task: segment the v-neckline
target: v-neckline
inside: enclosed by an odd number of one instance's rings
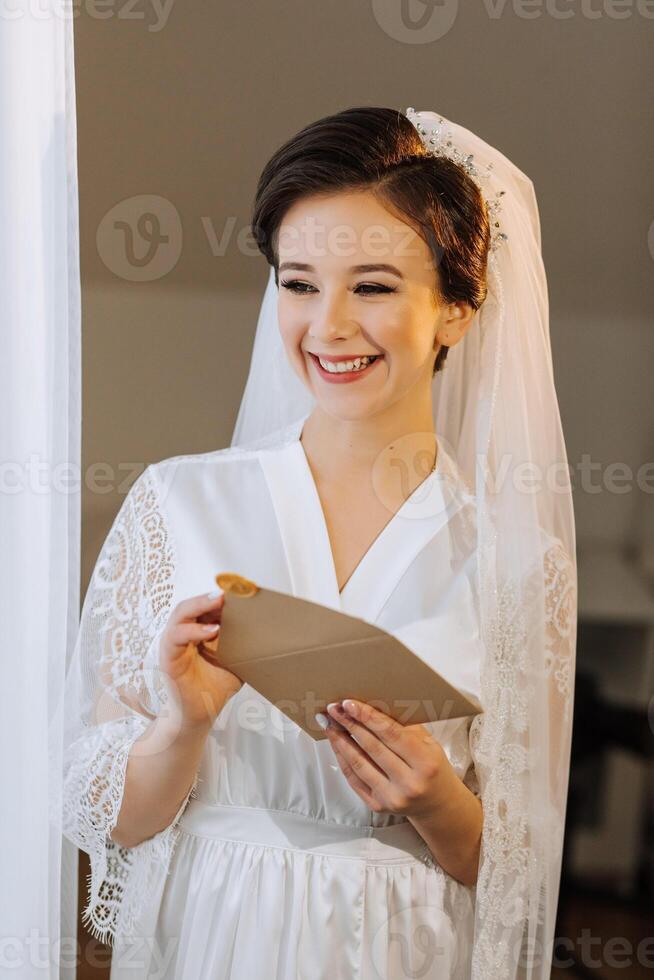
[[[327,538],[327,547],[331,560],[331,572],[339,599],[343,599],[350,584],[362,567],[374,557],[375,553],[383,547],[382,539],[394,521],[402,518],[419,492],[424,492],[429,489],[428,482],[438,468],[431,471],[403,502],[396,512],[389,519],[373,540],[356,565],[341,588],[338,587],[338,579],[335,562],[324,509],[316,481],[301,439],[304,424],[303,420],[296,442],[301,458],[301,464],[307,476],[307,481],[311,486],[317,507],[321,515],[321,530]]]
[[[436,468],[417,486],[390,518],[365,552],[339,591],[335,562],[325,516],[316,483],[300,437],[308,414],[293,427],[290,440],[281,447],[262,454],[261,461],[266,474],[283,540],[294,594],[371,621],[377,617],[401,577],[419,552],[451,516],[452,507],[445,502],[440,483],[440,462],[442,449],[439,445]],[[409,513],[419,494],[433,495],[428,514],[422,516]]]

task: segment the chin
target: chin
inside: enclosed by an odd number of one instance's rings
[[[378,407],[369,403],[365,404],[361,403],[359,405],[355,404],[355,399],[340,400],[337,398],[329,399],[319,398],[315,391],[312,390],[316,405],[323,412],[333,418],[343,422],[360,422],[371,418],[377,415],[379,411]],[[350,404],[345,404],[347,400]]]

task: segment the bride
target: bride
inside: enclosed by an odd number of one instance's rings
[[[133,978],[400,980],[405,977],[546,980],[552,959],[569,767],[576,621],[575,541],[569,476],[554,386],[538,213],[532,183],[496,149],[436,113],[353,107],[308,125],[276,151],[261,174],[254,204],[253,234],[270,267],[245,391],[230,448],[152,462],[133,484],[102,547],[85,597],[76,649],[67,680],[63,807],[64,834],[91,856],[90,893],[83,917],[96,938],[113,943],[112,979]],[[226,570],[377,624],[395,635],[483,709],[473,717],[410,724],[347,692],[315,717],[325,736],[313,738],[278,708],[220,664],[220,614],[229,597],[211,587],[217,571]]]

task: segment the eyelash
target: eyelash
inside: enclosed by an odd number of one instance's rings
[[[396,292],[396,288],[384,285],[374,284],[368,284],[364,283],[355,288],[366,288],[373,291],[364,293],[361,295],[376,295]],[[310,286],[310,284],[305,283],[295,280],[289,281],[281,281],[280,285],[290,291],[300,295],[307,295],[309,290],[297,288],[300,286]]]

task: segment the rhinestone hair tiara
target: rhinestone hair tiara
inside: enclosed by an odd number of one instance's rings
[[[445,127],[445,120],[440,116],[437,124],[429,127],[424,124],[419,113],[414,108],[408,107],[405,114],[417,130],[426,149],[434,155],[448,158],[461,167],[479,187],[487,207],[491,229],[490,250],[494,252],[508,237],[501,229],[499,218],[501,210],[501,198],[505,195],[505,190],[498,190],[492,198],[488,198],[481,183],[490,176],[493,168],[491,162],[481,171],[474,161],[474,155],[461,152],[454,143],[451,131]]]

